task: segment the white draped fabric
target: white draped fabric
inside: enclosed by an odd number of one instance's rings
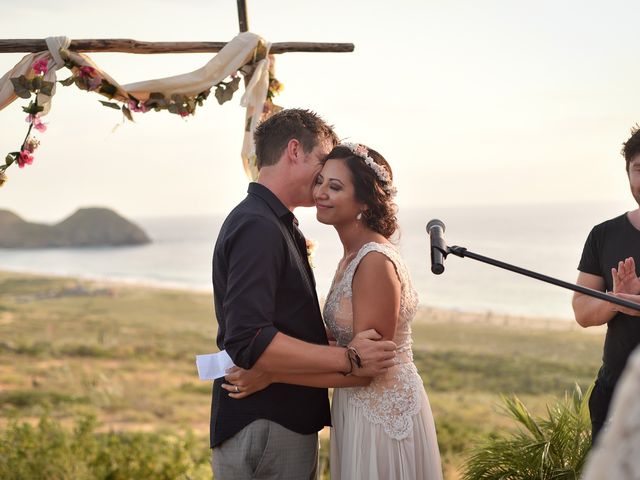
[[[94,67],[99,75],[118,89],[114,99],[127,102],[129,93],[141,101],[146,101],[153,92],[163,93],[167,98],[173,94],[194,96],[212,87],[254,60],[256,50],[260,45],[266,50],[265,57],[253,65],[253,73],[240,102],[247,110],[246,125],[242,150],[242,156],[246,173],[252,179],[257,178],[257,170],[255,166],[255,150],[253,142],[253,133],[262,115],[269,85],[269,72],[270,60],[268,53],[271,44],[255,34],[243,31],[223,47],[209,62],[199,69],[192,72],[174,76],[121,85],[99,67],[85,54],[69,51],[70,58],[79,65]],[[43,79],[50,82],[56,82],[56,71],[63,67],[64,63],[59,52],[69,47],[71,41],[66,37],[48,37],[46,41],[48,50],[27,55],[20,60],[17,65],[0,79],[0,110],[4,108],[18,98],[14,91],[11,79],[23,75],[30,80],[34,75],[32,65],[40,59],[48,59],[48,70]],[[51,97],[39,94],[37,104],[45,108],[41,116],[49,112],[51,105]]]
[[[39,115],[46,115],[50,109],[51,98],[55,93],[56,71],[63,67],[65,63],[59,53],[61,48],[66,49],[70,44],[70,40],[66,37],[47,37],[46,42],[49,50],[35,53],[27,55],[21,59],[15,67],[4,75],[0,80],[0,110],[4,108],[18,98],[14,91],[13,85],[11,79],[23,75],[30,79],[34,77],[34,73],[32,69],[32,65],[39,60],[44,59],[48,60],[48,71],[44,76],[44,80],[55,83],[51,97],[46,95],[39,95],[37,100],[39,105],[45,108]]]

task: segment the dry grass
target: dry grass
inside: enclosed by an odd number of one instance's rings
[[[198,380],[194,362],[195,354],[215,351],[215,323],[211,296],[205,294],[88,282],[0,272],[0,425],[14,417],[34,422],[49,405],[55,418],[69,424],[82,413],[95,413],[103,430],[183,433],[191,430],[207,443],[210,405],[210,384]],[[576,382],[586,387],[596,373],[602,349],[602,330],[590,335],[567,321],[528,319],[422,308],[414,325],[416,362],[424,380],[436,419],[441,449],[449,480],[458,477],[457,469],[466,452],[481,437],[510,427],[497,408],[501,394],[517,393],[534,413],[542,413],[547,402],[558,398]]]

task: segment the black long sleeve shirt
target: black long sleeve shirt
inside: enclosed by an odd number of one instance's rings
[[[225,349],[236,365],[248,370],[252,367],[278,332],[315,344],[328,344],[319,308],[312,271],[308,263],[304,238],[298,229],[295,217],[269,189],[257,183],[250,183],[248,195],[229,215],[223,224],[215,246],[213,258],[213,276],[214,302],[218,326],[217,344],[219,349]],[[330,424],[329,402],[326,389],[280,384],[275,384],[244,399],[232,400],[221,386],[224,378],[214,381],[210,432],[212,448],[231,437],[254,420],[262,418],[272,420],[293,431],[306,434],[315,432]]]

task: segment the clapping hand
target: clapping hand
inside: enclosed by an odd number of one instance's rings
[[[621,293],[635,295],[640,294],[640,278],[636,274],[635,262],[633,257],[629,257],[618,263],[618,268],[612,268],[613,292],[615,294]]]
[[[612,268],[613,289],[613,293],[616,297],[631,301],[636,303],[640,303],[640,277],[637,276],[636,271],[635,262],[633,257],[629,257],[618,263],[618,268]],[[618,305],[614,305],[614,310],[623,313],[634,316],[640,316],[640,311]]]
[[[619,305],[615,305],[614,309],[619,312],[624,313],[628,315],[635,316],[640,316],[640,311],[635,309],[624,307]],[[614,295],[618,298],[624,299],[635,303],[640,304],[640,295],[635,295],[620,293]]]

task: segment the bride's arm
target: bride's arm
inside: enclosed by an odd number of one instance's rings
[[[373,251],[364,256],[357,268],[352,283],[352,296],[354,323],[354,334],[369,329],[374,329],[381,334],[384,340],[392,340],[394,335],[399,315],[401,292],[401,285],[394,264],[388,257],[381,253]]]

